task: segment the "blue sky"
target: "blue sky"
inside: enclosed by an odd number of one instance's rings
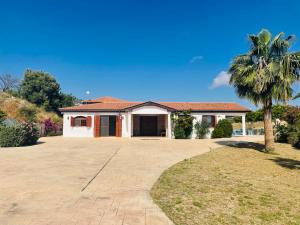
[[[225,86],[211,88],[214,78],[223,71],[226,71],[233,57],[248,50],[247,34],[256,33],[263,28],[267,28],[273,33],[283,31],[287,34],[294,34],[300,37],[299,17],[300,1],[260,1],[256,0],[248,1],[221,0],[199,1],[140,0],[98,1],[59,1],[55,0],[47,1],[1,1],[0,16],[0,74],[9,73],[15,76],[22,77],[25,69],[42,70],[54,75],[61,84],[62,90],[84,99],[102,96],[113,96],[133,100],[188,101],[234,101],[239,102],[247,106],[251,106],[248,102],[237,98],[232,88]],[[300,50],[300,39],[294,45],[293,50]],[[295,87],[296,91],[300,91],[298,83]],[[85,93],[88,89],[91,93],[88,97]]]

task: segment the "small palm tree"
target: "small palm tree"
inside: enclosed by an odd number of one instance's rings
[[[236,56],[233,61],[228,72],[231,74],[230,84],[234,86],[239,97],[246,98],[257,105],[262,105],[264,113],[265,145],[265,151],[270,153],[274,148],[274,140],[272,122],[272,105],[273,101],[287,103],[288,100],[292,98],[293,91],[292,86],[293,83],[300,78],[300,52],[289,52],[289,49],[295,36],[291,35],[284,39],[284,33],[281,32],[272,39],[271,33],[267,30],[264,29],[256,35],[249,35],[251,47],[248,53]]]

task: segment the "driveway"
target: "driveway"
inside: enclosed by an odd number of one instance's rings
[[[150,189],[163,171],[172,165],[187,158],[207,152],[219,146],[214,140],[187,140],[149,139],[135,138],[131,139],[119,138],[105,138],[95,139],[53,137],[49,138],[42,138],[40,144],[30,147],[1,149],[0,154],[0,221],[1,225],[117,225],[165,225],[172,224],[157,206],[153,202],[149,194]],[[240,141],[261,141],[263,137],[242,137],[230,139]]]

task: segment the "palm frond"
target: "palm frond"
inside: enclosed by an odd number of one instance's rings
[[[284,32],[278,33],[273,39],[271,34],[268,30],[264,29],[257,35],[249,35],[249,39],[251,43],[251,48],[248,53],[235,57],[229,69],[229,73],[231,74],[230,83],[235,89],[238,96],[242,98],[246,98],[256,104],[264,103],[271,99],[284,102],[292,98],[293,91],[292,86],[293,83],[300,78],[300,52],[289,53],[288,51],[295,37],[294,34],[284,38]]]
[[[296,99],[300,97],[300,93],[296,94],[293,98],[294,99]]]
[[[262,29],[257,36],[258,36],[258,37],[260,44],[265,45],[265,46],[269,45],[270,42],[272,37],[271,33],[266,29]]]

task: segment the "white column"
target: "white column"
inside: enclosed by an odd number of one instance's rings
[[[167,119],[167,136],[168,138],[172,138],[172,128],[171,125],[172,127],[171,122],[171,114],[172,113],[168,112]]]
[[[246,118],[245,113],[242,117],[242,130],[243,136],[246,136],[246,120],[245,116]]]
[[[128,127],[128,132],[127,130],[128,134],[128,137],[132,137],[132,113],[130,112],[128,112],[128,121],[127,119]]]

